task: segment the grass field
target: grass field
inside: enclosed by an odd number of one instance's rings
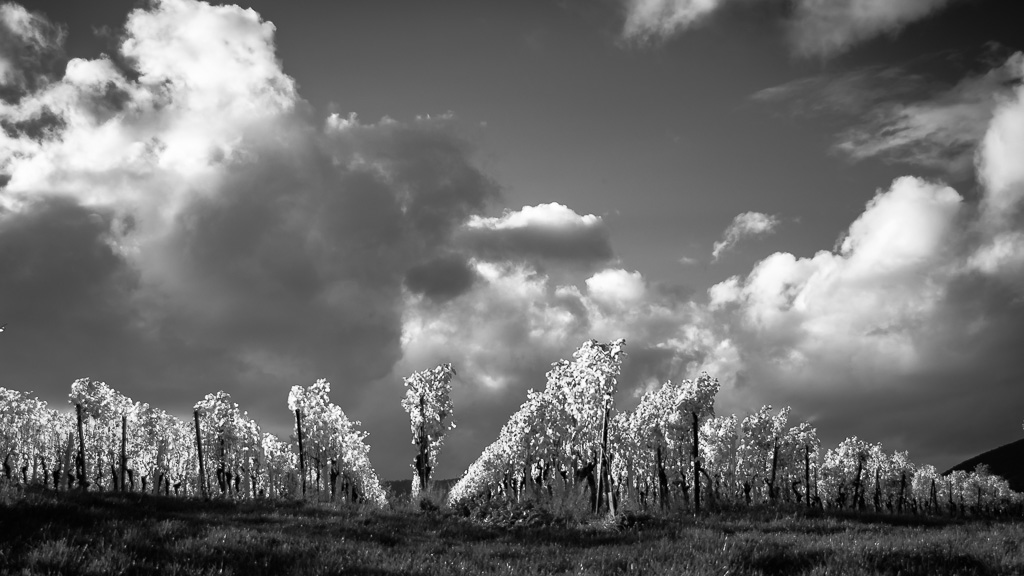
[[[275,502],[209,502],[136,495],[96,494],[78,495],[37,493],[0,500],[0,574],[371,574],[710,574],[721,576],[727,574],[1024,574],[1024,523],[1020,521],[957,521],[885,516],[842,516],[768,510],[715,513],[701,518],[631,516],[614,523],[606,521],[528,524],[545,518],[528,509],[500,517],[501,522],[466,518],[443,511],[377,511]]]

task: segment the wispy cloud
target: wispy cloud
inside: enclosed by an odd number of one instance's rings
[[[774,232],[780,221],[777,216],[756,212],[745,212],[736,216],[724,232],[722,240],[714,242],[712,254],[713,261],[717,261],[723,253],[734,248],[742,240],[753,237],[766,235]]]
[[[716,10],[728,0],[625,0],[626,10],[626,18],[622,34],[628,40],[643,43],[658,42],[681,32],[698,23]]]
[[[1020,59],[1024,57],[1018,53],[1005,57],[1002,64],[981,73],[970,74],[951,86],[932,81],[903,67],[873,67],[837,74],[805,78],[759,91],[751,97],[756,101],[783,105],[798,115],[833,117],[851,125],[838,133],[834,145],[835,151],[855,161],[873,158],[937,170],[956,177],[963,177],[972,173],[976,149],[988,127],[997,106],[1022,81]]]
[[[809,116],[844,113],[851,115],[866,113],[876,106],[898,99],[917,97],[929,89],[929,84],[925,78],[898,66],[870,66],[841,73],[810,76],[760,90],[752,95],[751,99],[757,102],[772,104],[783,104],[794,116]]]
[[[958,175],[965,175],[971,171],[977,147],[987,129],[998,104],[1022,78],[1020,61],[1024,56],[1018,53],[1010,58],[1005,64],[985,74],[966,78],[954,86],[922,101],[906,103],[892,103],[882,106],[870,115],[865,123],[839,134],[835,149],[855,160],[877,157],[890,161],[937,169]]]
[[[699,259],[694,257],[688,256],[683,256],[679,258],[678,262],[684,266],[690,266],[695,265],[699,263]]]
[[[895,33],[911,23],[925,18],[957,0],[794,0],[793,16],[788,24],[791,42],[796,53],[807,56],[828,56],[848,50],[853,45],[886,34]]]
[[[915,21],[923,19],[958,0],[778,0],[791,5],[792,10],[787,22],[791,46],[794,52],[803,56],[830,56],[850,49],[853,45],[886,34],[893,34]],[[623,0],[626,13],[622,34],[626,40],[643,44],[664,41],[702,22],[728,3],[743,4],[743,0]]]

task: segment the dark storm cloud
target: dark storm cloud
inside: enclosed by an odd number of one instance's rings
[[[472,215],[482,212],[490,202],[499,199],[499,188],[495,182],[475,167],[470,160],[472,152],[470,144],[457,134],[453,115],[447,114],[439,116],[422,116],[407,124],[386,118],[375,124],[363,124],[353,115],[346,120],[333,115],[327,120],[327,133],[338,159],[344,162],[355,162],[354,167],[383,169],[394,185],[399,202],[420,239],[432,246],[448,241],[452,231]]]
[[[475,271],[463,257],[453,254],[443,255],[412,267],[407,272],[405,278],[405,286],[415,294],[421,294],[437,302],[443,302],[458,296],[471,288],[477,277]]]
[[[457,231],[457,242],[477,257],[492,261],[511,260],[516,261],[523,260],[535,262],[552,261],[564,264],[577,264],[588,268],[609,261],[613,256],[608,230],[602,218],[592,215],[581,216],[565,206],[558,204],[543,204],[538,206],[527,206],[518,211],[508,212],[497,218],[473,218]]]
[[[141,326],[143,319],[134,306],[134,297],[138,284],[138,274],[110,244],[112,216],[108,211],[85,208],[69,198],[39,197],[16,213],[8,212],[0,216],[0,323],[8,324],[0,342],[0,362],[5,370],[3,386],[35,391],[59,408],[64,407],[70,384],[77,377],[90,376],[111,378],[120,384],[139,383],[147,379],[147,372],[166,384],[153,362],[154,356],[148,353],[150,337]]]
[[[73,378],[85,375],[104,380],[124,393],[181,414],[205,394],[222,388],[267,426],[287,429],[286,390],[324,376],[334,381],[336,400],[357,418],[364,403],[376,403],[373,387],[402,355],[402,319],[407,273],[419,266],[446,262],[452,231],[498,196],[497,186],[472,163],[473,146],[459,135],[452,115],[346,126],[328,121],[327,133],[315,126],[274,56],[273,28],[251,11],[181,0],[168,0],[131,13],[121,48],[137,74],[125,74],[105,58],[76,61],[65,77],[26,95],[16,107],[3,110],[8,149],[0,149],[3,180],[3,265],[18,275],[4,279],[2,306],[10,325],[4,354],[17,354],[21,364],[4,363],[7,373],[34,377],[28,385],[50,401],[63,399]],[[55,116],[51,129],[42,130],[23,122],[45,106]],[[179,33],[196,22],[224,33],[214,38]],[[428,278],[422,288],[435,296],[459,288]],[[60,199],[43,198],[41,190],[54,190]]]
[[[53,331],[55,336],[72,326],[83,330],[107,328],[114,324],[125,324],[125,304],[134,289],[136,277],[126,263],[108,244],[111,216],[108,212],[85,209],[67,198],[44,197],[34,201],[17,214],[8,212],[0,217],[0,317],[10,324],[16,340],[44,329]]]

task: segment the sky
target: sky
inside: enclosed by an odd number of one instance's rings
[[[62,408],[73,380],[86,376],[185,418],[206,393],[224,390],[268,430],[289,435],[288,389],[327,378],[332,399],[367,430],[371,461],[384,479],[411,478],[415,449],[401,401],[404,376],[451,361],[456,428],[445,441],[435,474],[453,478],[466,469],[555,362],[589,339],[625,339],[627,355],[615,402],[632,410],[645,390],[707,371],[722,383],[715,411],[742,416],[770,403],[814,424],[827,447],[852,434],[941,469],[1022,436],[1024,409],[1024,46],[1012,0],[578,0],[511,2],[492,0],[204,3],[193,0],[42,1],[0,4],[0,322],[0,386],[32,392]]]

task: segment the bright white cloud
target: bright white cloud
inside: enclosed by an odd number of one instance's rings
[[[962,200],[953,189],[912,178],[898,179],[888,191],[878,194],[852,226],[837,253],[821,251],[810,259],[779,252],[758,263],[740,286],[735,278],[710,289],[711,303],[718,308],[731,301],[739,304],[745,327],[772,340],[781,340],[802,351],[801,358],[812,352],[827,355],[881,353],[901,363],[909,361],[913,351],[913,325],[932,310],[942,296],[941,286],[950,273],[950,240],[955,238],[955,224]]]
[[[641,302],[647,293],[646,285],[642,276],[639,272],[631,272],[621,269],[607,269],[599,272],[589,278],[585,281],[589,295],[599,302],[615,306],[626,306]]]
[[[987,221],[993,226],[1005,226],[1017,212],[1024,197],[1024,125],[1024,85],[1018,84],[1012,94],[1000,101],[982,142],[982,148],[978,157],[978,173],[986,189],[983,207]],[[1017,53],[1006,65],[1016,69],[1017,78],[1024,76],[1024,53]]]
[[[781,222],[777,216],[756,212],[745,212],[736,216],[724,232],[722,240],[714,242],[712,256],[714,261],[718,260],[722,253],[733,248],[741,241],[747,238],[766,235],[772,233]]]
[[[161,234],[191,198],[209,193],[227,164],[253,161],[240,150],[243,138],[268,129],[292,109],[297,100],[293,80],[282,72],[274,52],[273,27],[252,11],[185,0],[161,0],[148,9],[136,9],[128,18],[121,50],[141,74],[137,80],[128,79],[105,55],[95,60],[71,59],[63,78],[26,96],[19,104],[0,107],[0,117],[17,122],[37,120],[50,113],[61,121],[53,138],[40,139],[30,134],[0,135],[0,170],[10,175],[4,200],[9,204],[26,195],[56,192],[76,197],[86,206],[113,206],[132,213],[143,232]]]
[[[979,247],[970,257],[968,263],[969,267],[980,271],[991,276],[998,276],[1019,282],[1024,274],[1024,232],[1016,231],[1009,231],[997,234],[984,244]]]
[[[516,211],[507,211],[500,217],[472,216],[456,233],[457,242],[478,257],[496,260],[552,260],[592,265],[609,260],[613,256],[607,228],[602,218],[593,214],[581,215],[563,204],[549,203],[535,206],[526,206]]]
[[[441,358],[455,358],[468,382],[482,380],[489,394],[510,389],[522,394],[527,387],[541,387],[543,374],[554,360],[570,352],[578,343],[591,338],[607,341],[622,337],[626,338],[632,373],[642,380],[648,378],[680,377],[704,355],[698,349],[706,345],[715,346],[706,330],[694,326],[692,319],[701,312],[695,304],[666,298],[649,289],[640,273],[617,269],[606,269],[588,278],[583,291],[572,285],[559,285],[548,275],[522,264],[502,264],[474,261],[475,270],[480,279],[466,295],[440,306],[410,294],[404,319],[403,340],[404,355],[397,372],[416,366],[429,364]],[[484,400],[470,386],[462,400],[471,403]],[[632,388],[637,382],[623,378],[623,387]]]
[[[399,356],[403,290],[407,285],[441,299],[456,295],[475,279],[470,275],[451,283],[446,276],[465,271],[451,254],[451,231],[497,196],[497,187],[470,162],[469,144],[457,136],[451,115],[320,130],[300,111],[301,100],[275,53],[274,26],[251,10],[190,0],[157,0],[131,12],[122,31],[118,65],[109,57],[69,60],[62,76],[29,85],[17,102],[0,102],[0,174],[6,177],[0,192],[5,239],[40,248],[4,252],[7,267],[28,270],[15,282],[4,284],[0,307],[21,290],[37,293],[40,299],[82,300],[86,294],[103,303],[105,338],[96,339],[97,355],[119,334],[139,350],[125,356],[123,370],[152,370],[152,378],[135,380],[155,387],[182,380],[188,389],[256,383],[254,389],[285,375],[297,380],[347,371],[353,392],[388,371]],[[38,238],[71,233],[68,228],[92,235],[78,243],[92,248],[72,266],[89,281],[72,282],[73,294],[56,294],[46,284],[50,267],[66,267],[61,252]],[[46,322],[47,307],[38,307],[24,324],[68,323],[67,314]],[[6,306],[4,316],[18,315],[21,308]],[[26,334],[25,346],[39,346]]]
[[[584,228],[593,228],[601,225],[603,219],[592,214],[580,215],[566,206],[558,203],[548,203],[535,206],[525,206],[519,211],[507,211],[500,217],[493,218],[474,216],[464,225],[468,228],[484,228],[492,230],[504,230],[530,228],[555,228],[559,229]]]
[[[626,8],[626,19],[622,35],[627,39],[640,42],[660,41],[680,32],[693,25],[716,10],[726,0],[625,0]]]

